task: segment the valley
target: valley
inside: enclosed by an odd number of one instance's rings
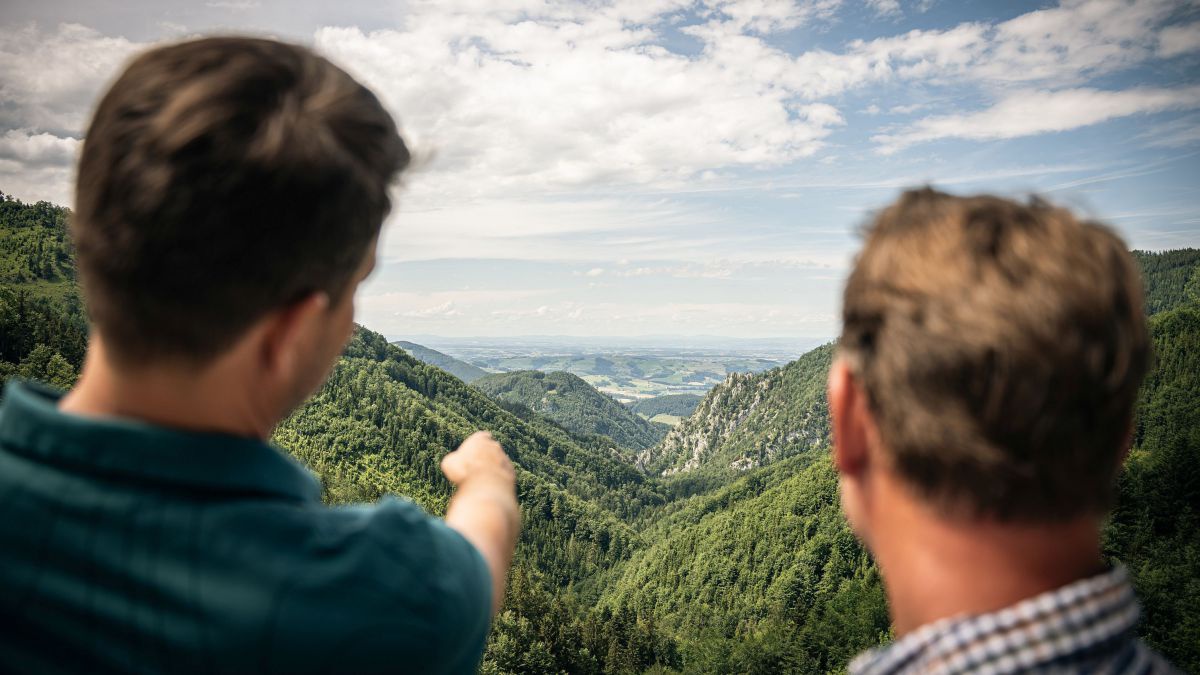
[[[413,342],[488,372],[506,372],[522,370],[563,371],[578,376],[599,390],[627,403],[665,395],[682,394],[702,395],[733,372],[758,372],[782,365],[830,338],[798,338],[756,341],[715,338],[701,339],[679,337],[594,339],[563,337],[490,338],[448,338],[437,336],[411,337]]]
[[[491,429],[516,464],[523,525],[504,608],[495,621],[481,668],[484,673],[685,673],[841,671],[857,651],[892,639],[878,568],[850,531],[839,510],[824,384],[834,347],[826,340],[748,345],[608,345],[583,342],[567,349],[559,338],[490,345],[418,336],[402,348],[368,327],[358,329],[322,388],[274,430],[273,442],[320,476],[327,504],[369,503],[387,494],[403,495],[435,514],[443,513],[452,488],[437,469],[440,458],[476,429]],[[1194,468],[1200,456],[1200,250],[1135,254],[1142,267],[1158,363],[1139,398],[1134,440],[1117,507],[1105,531],[1104,555],[1129,567],[1145,612],[1138,634],[1184,669],[1200,673],[1200,492]],[[67,209],[5,198],[0,207],[0,379],[23,377],[69,388],[79,373],[88,331],[65,232]],[[517,371],[483,375],[471,369]],[[676,426],[652,422],[672,417]]]

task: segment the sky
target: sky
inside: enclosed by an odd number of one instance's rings
[[[869,217],[906,188],[928,184],[960,194],[987,192],[1022,198],[1035,193],[1113,226],[1133,248],[1159,250],[1200,245],[1200,1],[1068,0],[1053,2],[918,0],[461,0],[407,2],[219,0],[206,2],[6,0],[0,11],[0,192],[70,206],[74,163],[94,100],[132,54],[157,43],[217,32],[266,35],[308,44],[372,88],[396,117],[416,160],[395,190],[396,208],[385,225],[377,271],[356,297],[359,322],[388,336],[645,335],[717,335],[738,338],[837,335],[841,287]]]

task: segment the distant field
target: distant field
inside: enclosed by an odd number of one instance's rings
[[[672,426],[675,426],[682,422],[684,418],[676,415],[671,415],[662,413],[650,418],[650,422],[656,422],[668,424]]]

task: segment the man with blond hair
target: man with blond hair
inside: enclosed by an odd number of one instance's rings
[[[854,530],[873,554],[882,572],[897,640],[890,645],[859,656],[849,668],[855,674],[1070,672],[1125,673],[1171,672],[1169,666],[1135,637],[1138,607],[1125,569],[1107,567],[1100,553],[1100,532],[1130,440],[1134,402],[1148,363],[1149,347],[1137,267],[1122,241],[1107,228],[1040,201],[1024,204],[989,196],[957,197],[926,189],[908,192],[874,219],[845,289],[842,335],[828,390],[843,508]]]

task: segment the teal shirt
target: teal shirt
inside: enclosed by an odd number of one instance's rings
[[[288,673],[374,672],[459,673],[477,669],[490,622],[491,578],[482,556],[463,537],[409,502],[387,497],[376,505],[329,508],[320,503],[320,485],[303,467],[262,441],[217,434],[187,433],[126,420],[99,420],[64,414],[57,409],[58,394],[27,383],[9,383],[0,410],[0,671],[39,673],[67,672]]]

